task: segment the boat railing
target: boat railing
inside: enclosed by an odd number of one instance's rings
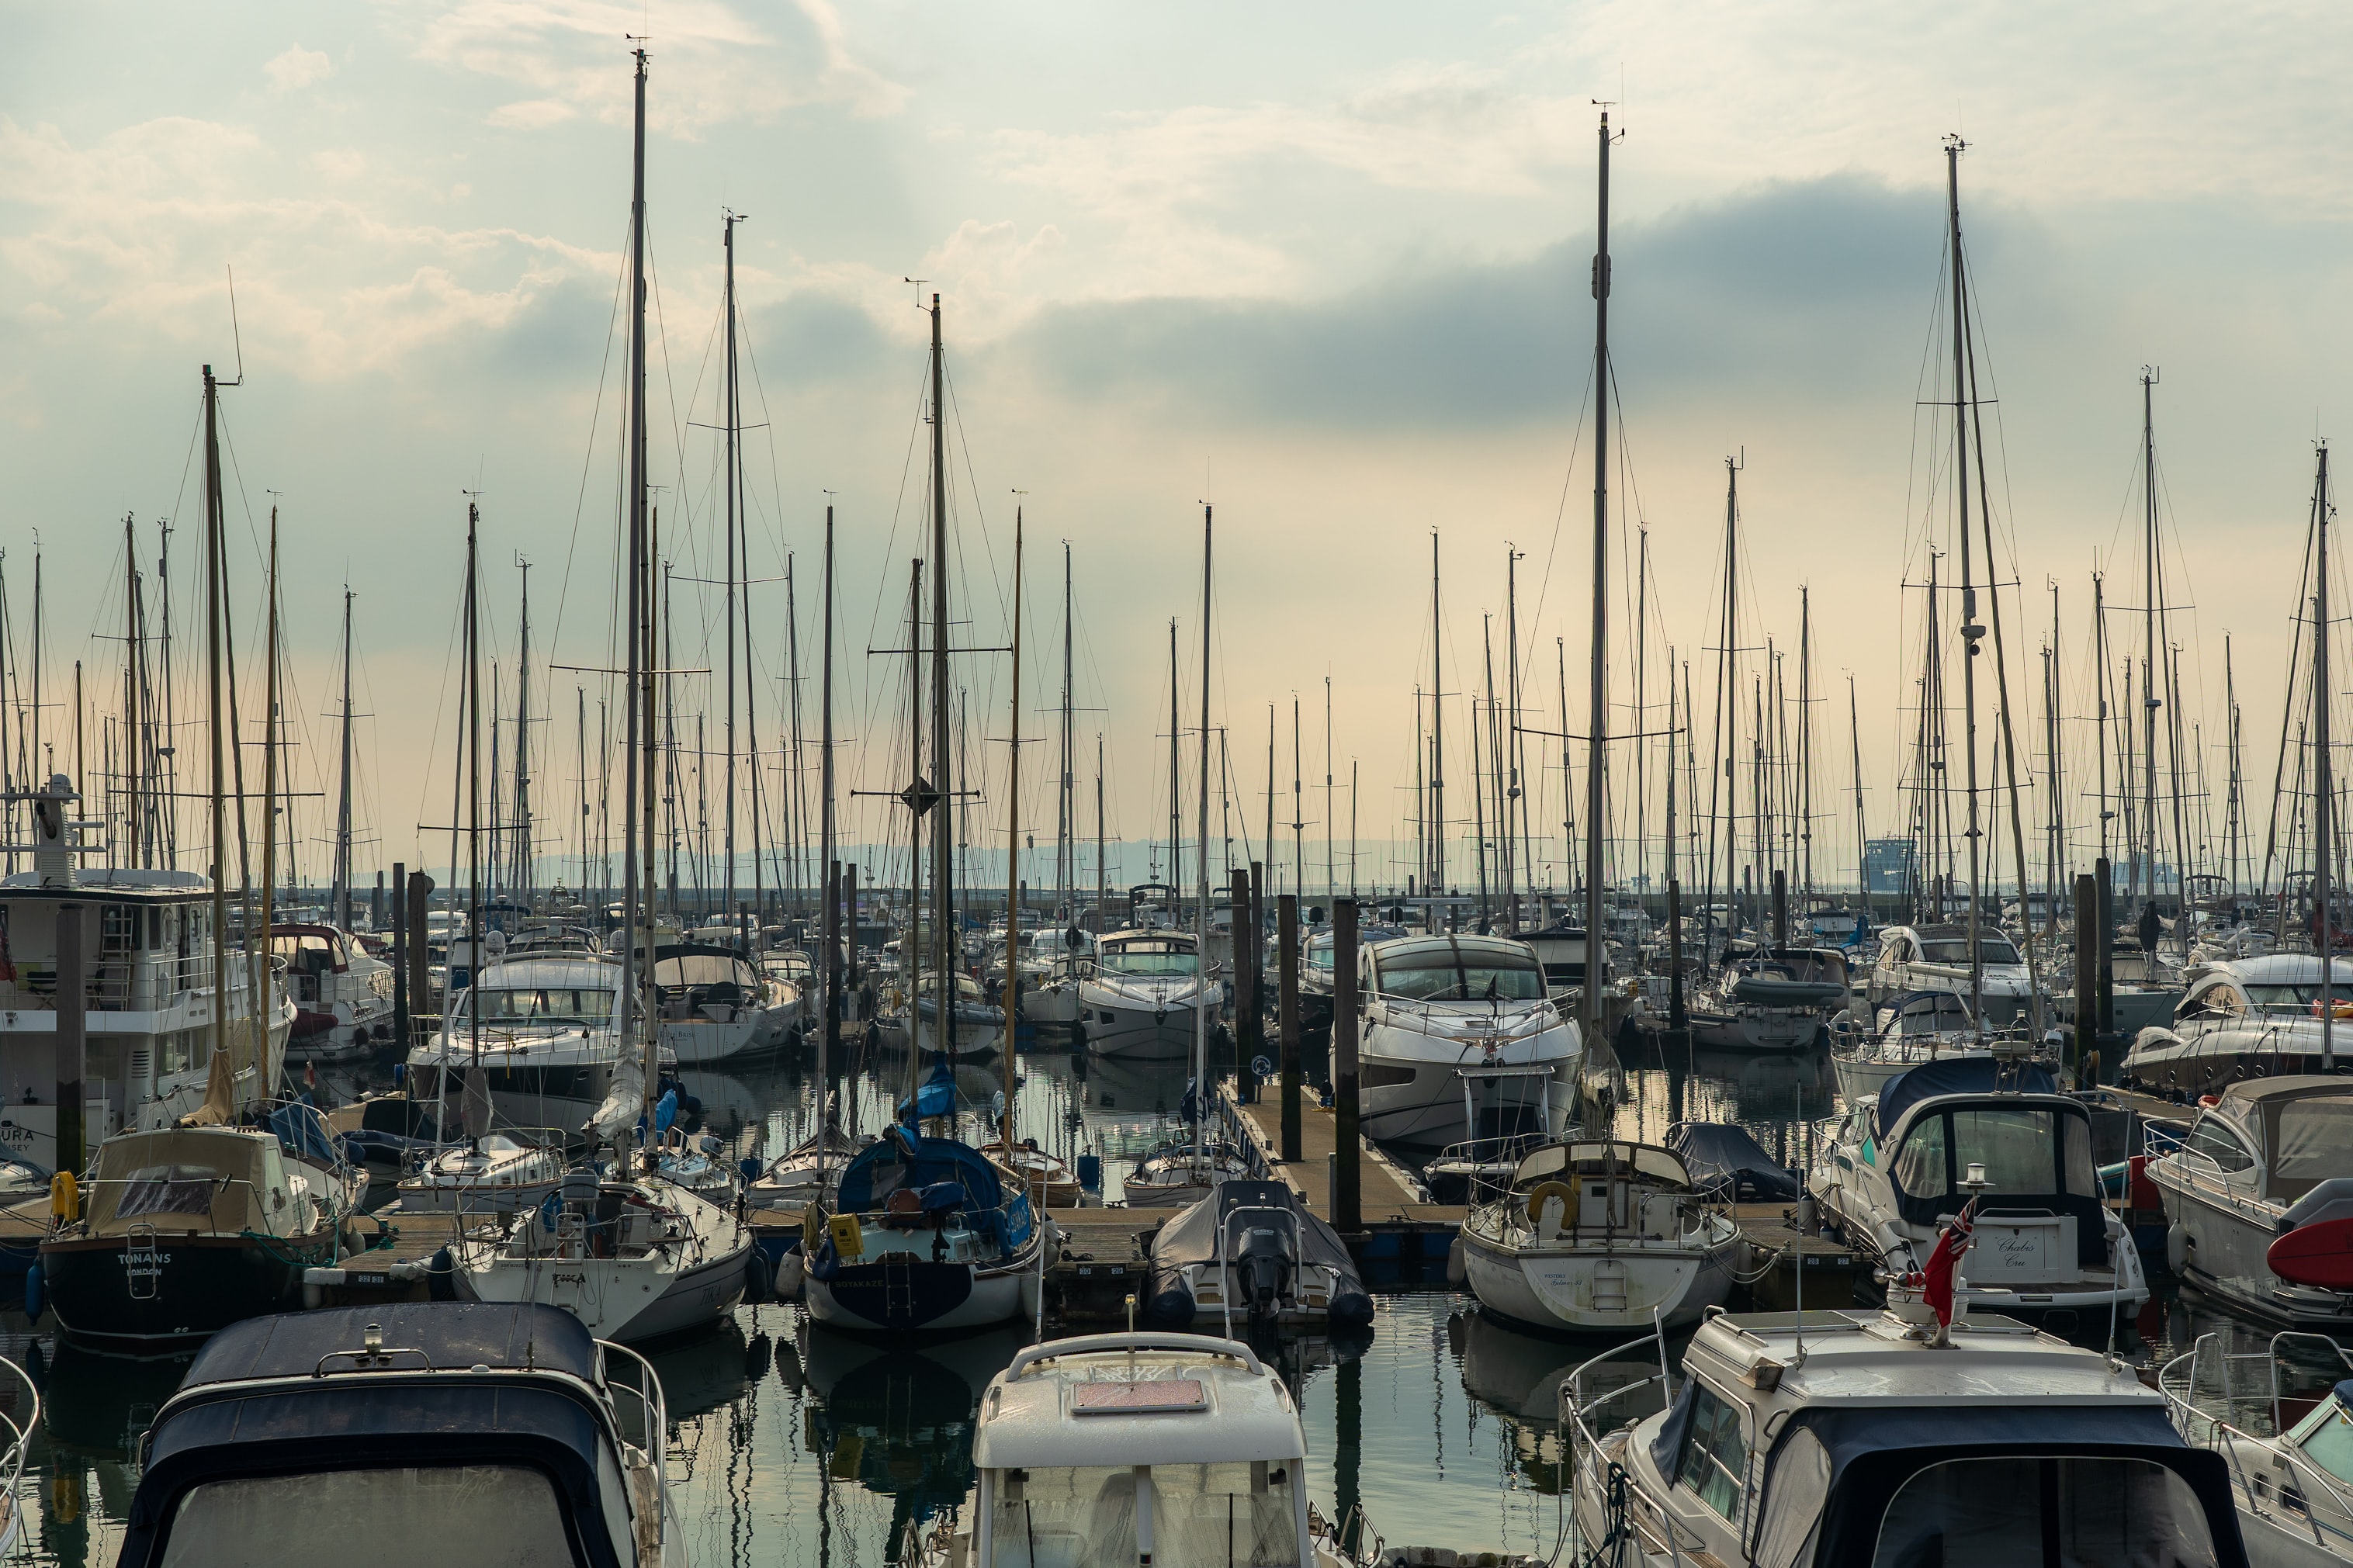
[[[1068,1356],[1114,1352],[1176,1351],[1197,1355],[1223,1357],[1241,1362],[1249,1372],[1261,1374],[1266,1369],[1252,1349],[1242,1342],[1228,1338],[1180,1332],[1139,1331],[1131,1332],[1113,1332],[1051,1340],[1029,1346],[1018,1352],[1005,1373],[1008,1382],[1015,1380],[1032,1364]]]
[[[1613,1497],[1612,1472],[1626,1468],[1603,1448],[1603,1438],[1672,1404],[1677,1388],[1668,1362],[1665,1332],[1662,1327],[1651,1334],[1619,1345],[1578,1365],[1558,1388],[1558,1418],[1568,1447],[1570,1474],[1589,1485],[1591,1496]],[[1704,1550],[1705,1541],[1676,1521],[1671,1510],[1661,1509],[1651,1511],[1669,1533],[1657,1545],[1679,1562],[1693,1561],[1692,1554]],[[1607,1387],[1599,1387],[1606,1369],[1640,1373]]]
[[[2309,1533],[2315,1545],[2338,1557],[2353,1551],[2353,1489],[2282,1439],[2318,1399],[2291,1415],[2288,1405],[2305,1395],[2282,1392],[2279,1369],[2293,1359],[2283,1352],[2303,1349],[2306,1358],[2328,1367],[2327,1376],[2316,1380],[2319,1400],[2330,1397],[2335,1380],[2353,1373],[2353,1357],[2324,1334],[2287,1331],[2275,1334],[2263,1352],[2230,1352],[2216,1332],[2200,1335],[2191,1352],[2164,1364],[2158,1384],[2184,1440],[2218,1453],[2231,1469],[2234,1487],[2253,1508],[2284,1529]]]
[[[408,1167],[410,1174],[428,1176],[438,1180],[451,1174],[433,1169],[445,1155],[474,1150],[479,1143],[492,1137],[511,1140],[513,1147],[489,1152],[508,1154],[531,1153],[551,1154],[562,1161],[567,1147],[567,1135],[563,1130],[547,1127],[494,1126],[480,1139],[463,1135],[412,1151]]]
[[[11,1510],[20,1507],[19,1490],[28,1455],[32,1434],[40,1428],[41,1401],[39,1389],[26,1371],[13,1361],[0,1357],[0,1367],[24,1389],[30,1404],[19,1409],[13,1389],[0,1395],[0,1428],[6,1432],[5,1448],[0,1448],[0,1505]]]
[[[1466,1183],[1466,1204],[1475,1207],[1507,1197],[1521,1160],[1550,1141],[1541,1133],[1514,1133],[1470,1139],[1446,1146],[1425,1170],[1462,1174]]]
[[[632,1500],[639,1514],[641,1531],[645,1514],[650,1512],[654,1544],[659,1545],[666,1525],[668,1417],[665,1395],[658,1374],[648,1359],[637,1352],[614,1342],[600,1340],[596,1342],[603,1361],[602,1380],[609,1394],[630,1394],[640,1429],[638,1448],[644,1455],[654,1483],[649,1495],[633,1490]],[[628,1372],[631,1380],[625,1384],[615,1377],[617,1356]],[[617,1418],[619,1401],[614,1402]]]

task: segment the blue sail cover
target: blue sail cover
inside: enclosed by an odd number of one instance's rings
[[[1908,1110],[1926,1100],[1939,1096],[2000,1092],[2058,1094],[2058,1082],[2047,1067],[2034,1062],[2004,1063],[1989,1056],[1972,1055],[1931,1060],[1915,1067],[1885,1082],[1879,1094],[1874,1119],[1875,1134],[1883,1141]]]
[[[923,1210],[929,1215],[961,1206],[971,1227],[992,1235],[1003,1249],[1013,1250],[1027,1241],[1032,1223],[1027,1193],[1016,1194],[1008,1205],[997,1172],[980,1152],[954,1140],[922,1137],[895,1123],[885,1135],[855,1154],[842,1173],[837,1205],[839,1213],[871,1213],[881,1208],[892,1194],[904,1190],[920,1194]]]
[[[323,1117],[313,1106],[299,1101],[279,1106],[268,1118],[269,1129],[289,1155],[332,1169],[343,1163],[335,1142],[332,1139]]]
[[[955,1110],[956,1092],[952,1071],[944,1057],[935,1060],[933,1069],[912,1099],[902,1100],[898,1108],[898,1120],[911,1125],[920,1119],[948,1116]]]

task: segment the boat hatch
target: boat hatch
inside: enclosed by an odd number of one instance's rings
[[[1134,1381],[1103,1381],[1082,1383],[1073,1387],[1072,1413],[1078,1415],[1206,1412],[1208,1406],[1206,1387],[1198,1378],[1174,1378]]]

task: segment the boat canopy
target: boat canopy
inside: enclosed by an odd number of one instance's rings
[[[266,1193],[285,1186],[276,1138],[230,1127],[191,1127],[121,1134],[100,1144],[87,1213],[89,1235],[95,1237],[124,1236],[135,1225],[152,1225],[162,1230],[235,1234],[248,1230],[275,1233]]]
[[[1599,1174],[1608,1166],[1631,1170],[1635,1174],[1684,1187],[1691,1185],[1690,1173],[1682,1158],[1665,1148],[1621,1141],[1593,1141],[1549,1143],[1525,1157],[1514,1171],[1512,1185],[1514,1191],[1527,1190],[1541,1181],[1569,1175]]]
[[[2123,1549],[2108,1561],[2209,1563],[2234,1561],[2235,1516],[2227,1470],[2220,1455],[2184,1444],[2162,1406],[1945,1403],[1800,1407],[1772,1440],[1757,1515],[1758,1562],[1878,1563],[1932,1560],[1938,1531],[1957,1522],[1997,1560],[2011,1560],[1999,1542],[2013,1540],[2017,1561],[2037,1561],[2046,1539],[2097,1540]],[[1651,1446],[1651,1458],[1668,1477],[1676,1476],[1686,1447],[1703,1442],[1694,1414],[1717,1412],[1726,1402],[1694,1377],[1687,1381]],[[1914,1552],[1900,1544],[1906,1534],[1916,1536]]]
[[[2294,1203],[2321,1182],[2353,1171],[2353,1080],[2328,1075],[2297,1075],[2238,1082],[2224,1089],[2214,1110],[2223,1116],[2254,1145],[2252,1151],[2265,1172],[2265,1196],[2274,1202]]]
[[[208,1341],[153,1428],[152,1449],[128,1518],[121,1562],[137,1566],[175,1556],[174,1532],[225,1527],[238,1533],[240,1548],[266,1556],[303,1554],[298,1532],[315,1534],[319,1518],[306,1503],[340,1503],[347,1528],[421,1531],[416,1550],[460,1546],[459,1535],[486,1531],[491,1538],[464,1542],[484,1555],[532,1546],[545,1528],[577,1541],[587,1563],[621,1568],[629,1535],[608,1516],[609,1492],[618,1485],[596,1344],[578,1318],[554,1306],[418,1301],[260,1317],[230,1325]],[[380,1361],[370,1363],[369,1339],[380,1330]],[[434,1485],[437,1473],[465,1485]]]
[[[656,948],[651,975],[654,984],[667,991],[729,984],[756,988],[758,973],[733,948],[703,943],[669,943]]]
[[[1928,1099],[1944,1095],[2008,1093],[2054,1095],[2059,1091],[2056,1080],[2049,1068],[2034,1062],[2008,1063],[1988,1055],[1971,1054],[1922,1062],[1888,1080],[1879,1091],[1873,1125],[1877,1137],[1884,1142],[1911,1109]]]
[[[1966,997],[1953,991],[1908,991],[1895,994],[1877,1009],[1879,1035],[1915,1035],[1971,1031],[1973,1027]]]

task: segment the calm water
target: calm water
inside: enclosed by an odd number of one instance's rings
[[[906,1522],[960,1504],[972,1482],[969,1436],[979,1393],[1027,1338],[1011,1331],[914,1350],[879,1347],[808,1324],[797,1307],[743,1308],[719,1331],[656,1353],[673,1423],[671,1474],[694,1563],[857,1568],[892,1563]],[[1574,1367],[1607,1346],[1521,1331],[1485,1318],[1465,1293],[1419,1291],[1382,1296],[1370,1344],[1341,1356],[1318,1344],[1293,1348],[1283,1369],[1301,1399],[1309,1433],[1311,1498],[1328,1515],[1361,1502],[1373,1527],[1393,1541],[1552,1554],[1560,1537],[1558,1387]],[[137,1440],[185,1368],[185,1359],[139,1361],[90,1354],[10,1311],[0,1313],[0,1352],[29,1369],[43,1388],[44,1426],[28,1468],[28,1560],[62,1565],[111,1564],[137,1478]],[[1794,1165],[1811,1160],[1815,1123],[1834,1112],[1831,1073],[1821,1058],[1748,1058],[1675,1052],[1672,1060],[1629,1058],[1620,1132],[1657,1140],[1676,1119],[1736,1121]],[[1067,1159],[1173,1127],[1186,1077],[1182,1065],[1114,1067],[1056,1051],[1022,1055],[1014,1103],[1018,1131]],[[816,1095],[805,1060],[753,1074],[688,1073],[708,1127],[744,1158],[789,1146],[810,1122]],[[2196,1303],[2166,1299],[2122,1327],[2124,1343],[2162,1360],[2215,1329],[2251,1347],[2263,1337]],[[907,1085],[903,1058],[854,1058],[834,1087],[862,1129],[878,1126]],[[996,1063],[958,1073],[965,1102],[986,1111],[1003,1081]],[[322,1074],[322,1099],[354,1088],[353,1074]],[[2072,1326],[2079,1342],[2104,1343],[2105,1321]],[[1104,1162],[1114,1199],[1121,1161]]]

